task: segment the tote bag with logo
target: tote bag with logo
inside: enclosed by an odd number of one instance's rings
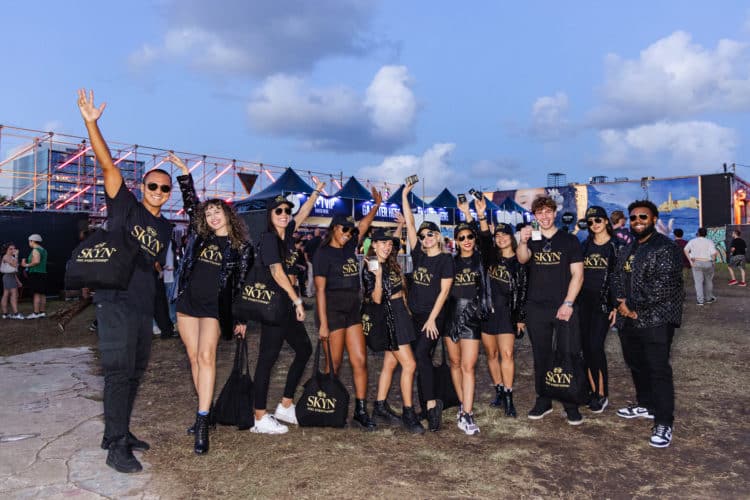
[[[334,373],[332,362],[328,356],[328,365],[329,373],[325,374],[319,371],[319,364],[322,341],[319,341],[316,350],[312,377],[304,384],[304,388],[301,398],[296,404],[295,412],[299,425],[303,427],[344,427],[347,419],[350,396],[346,388]]]
[[[119,225],[109,230],[102,228],[97,230],[77,246],[66,266],[65,281],[65,288],[71,290],[83,288],[126,290],[133,272],[139,247],[138,242],[127,234],[125,227]]]

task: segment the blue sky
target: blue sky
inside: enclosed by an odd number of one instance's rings
[[[427,196],[447,186],[456,191],[472,186],[487,190],[544,185],[547,172],[565,172],[569,181],[586,181],[592,174],[636,178],[646,175],[667,176],[718,172],[723,162],[750,163],[750,152],[746,137],[750,97],[750,8],[746,2],[527,2],[214,0],[86,2],[7,2],[2,6],[3,91],[0,95],[0,124],[82,135],[85,131],[75,106],[75,89],[88,86],[109,105],[100,124],[107,138],[118,141],[357,176],[396,183],[412,172],[422,175]]]

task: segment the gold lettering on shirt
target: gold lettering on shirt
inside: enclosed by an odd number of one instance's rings
[[[509,271],[506,266],[502,265],[498,265],[496,266],[492,266],[489,270],[489,275],[491,279],[501,282],[506,283],[510,283],[511,276]]]
[[[562,253],[561,251],[554,251],[546,252],[543,251],[539,252],[534,252],[534,260],[535,264],[540,265],[558,265],[561,263]]]
[[[342,276],[345,278],[349,277],[358,276],[359,267],[356,260],[353,258],[348,258],[346,262],[342,266]]]
[[[416,285],[426,286],[430,286],[431,282],[432,282],[433,274],[428,272],[427,268],[423,267],[419,267],[413,271],[413,283]]]
[[[627,273],[631,273],[632,271],[632,265],[634,258],[634,254],[631,254],[627,259],[624,264],[623,271]]]
[[[392,288],[401,285],[401,277],[399,273],[398,273],[393,272],[389,273],[389,278],[388,278]]]
[[[222,253],[220,249],[217,245],[213,244],[207,246],[202,249],[198,257],[199,260],[206,263],[218,266],[220,266],[223,259]]]
[[[600,254],[595,253],[589,255],[585,257],[584,262],[584,268],[591,269],[606,269],[608,266],[608,259]]]
[[[139,225],[135,225],[130,233],[139,243],[141,248],[150,255],[154,257],[159,254],[163,246],[163,245],[158,239],[158,234],[156,230],[150,226],[144,228]]]
[[[476,272],[472,271],[471,268],[464,268],[459,272],[455,274],[454,279],[453,286],[466,286],[475,284]]]

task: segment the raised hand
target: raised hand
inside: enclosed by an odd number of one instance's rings
[[[404,217],[402,213],[401,212],[397,212],[396,214],[396,218],[397,224],[402,226],[405,225],[406,222]]]
[[[322,181],[318,181],[316,184],[315,189],[316,190],[320,193],[322,193],[322,191],[324,188],[326,184],[326,183]]]
[[[380,205],[382,202],[382,196],[381,192],[380,192],[373,187],[371,189],[371,193],[374,201],[376,205]]]
[[[189,170],[185,163],[177,156],[175,155],[173,151],[170,151],[168,155],[169,161],[178,167],[183,173],[183,175],[189,175]]]
[[[479,200],[475,199],[474,202],[476,211],[479,217],[484,216],[486,212],[487,202],[486,204],[486,199],[483,195],[481,200]]]
[[[403,193],[407,194],[411,192],[416,184],[405,184],[403,189]]]
[[[107,103],[103,103],[97,108],[94,103],[94,93],[91,89],[87,97],[85,89],[78,89],[78,104],[79,110],[85,122],[96,122],[103,112]]]
[[[457,202],[457,206],[461,212],[465,214],[465,215],[470,213],[469,202],[467,199],[466,201],[462,202]]]

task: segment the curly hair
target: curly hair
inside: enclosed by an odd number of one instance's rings
[[[206,239],[213,235],[213,231],[209,226],[206,220],[206,210],[210,207],[214,207],[221,208],[227,220],[229,241],[232,248],[239,249],[242,245],[248,241],[248,229],[245,223],[237,214],[231,206],[223,200],[214,197],[199,204],[196,210],[195,221],[195,230],[201,238]]]
[[[548,196],[543,196],[535,199],[532,203],[531,208],[531,212],[535,213],[543,208],[550,208],[553,212],[557,210],[557,204],[553,198]]]
[[[628,206],[628,212],[632,212],[636,208],[647,208],[651,212],[653,217],[657,217],[658,219],[659,214],[658,210],[655,204],[648,200],[637,200],[633,202]]]

